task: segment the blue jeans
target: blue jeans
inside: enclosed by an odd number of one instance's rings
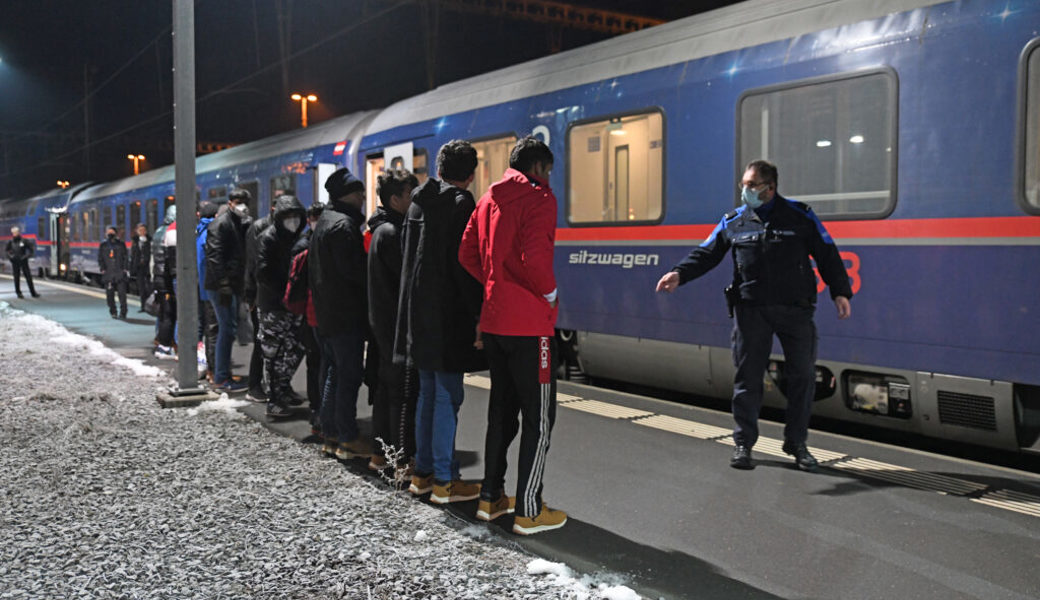
[[[354,441],[359,435],[356,417],[358,392],[363,380],[364,369],[363,364],[364,338],[362,334],[346,333],[332,336],[320,336],[323,365],[327,363],[327,375],[323,385],[323,391],[320,412],[320,419],[322,434],[326,440],[344,442]]]
[[[214,293],[209,300],[215,311],[218,327],[214,357],[215,363],[213,370],[215,383],[221,384],[229,380],[231,376],[231,352],[237,329],[238,313],[238,297],[233,295],[230,305],[222,306],[219,300],[219,295]]]
[[[432,472],[437,481],[447,482],[459,479],[459,466],[454,454],[457,419],[457,414],[463,400],[463,373],[419,370],[420,387],[416,411],[415,437],[416,441],[416,454],[415,473],[420,474],[428,474]]]

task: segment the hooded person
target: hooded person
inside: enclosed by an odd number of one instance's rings
[[[106,299],[111,317],[125,319],[127,313],[128,261],[126,243],[118,237],[118,229],[114,226],[109,226],[106,231],[106,239],[100,243],[98,253],[98,262],[101,275],[101,280],[106,290]],[[119,296],[119,308],[118,317],[114,297],[117,291]]]
[[[458,262],[459,243],[476,202],[466,188],[472,183],[478,160],[476,150],[466,141],[452,140],[440,148],[437,159],[439,179],[431,178],[413,192],[412,201],[404,221],[402,275],[393,360],[414,367],[419,371],[419,396],[416,408],[416,455],[415,470],[410,491],[416,495],[432,491],[431,502],[442,504],[473,499],[479,494],[480,485],[462,481],[454,451],[457,414],[463,401],[463,373],[486,369],[486,364],[480,346],[478,325],[482,296],[481,285],[467,273]]]
[[[218,213],[218,206],[208,201],[202,201],[199,206],[199,221],[195,229],[196,249],[196,261],[198,278],[200,339],[204,340],[204,349],[207,368],[205,374],[206,379],[211,383],[213,382],[213,371],[215,360],[215,350],[218,327],[215,313],[209,299],[209,293],[205,288],[205,274],[206,270],[205,245],[208,234],[208,227]]]
[[[215,352],[214,379],[215,390],[232,393],[244,390],[248,385],[240,378],[231,374],[231,352],[238,326],[238,303],[243,291],[245,264],[244,236],[248,221],[248,211],[249,191],[234,188],[229,195],[226,211],[222,212],[209,224],[205,248],[206,262],[204,286],[207,291],[218,322],[218,332]]]
[[[283,304],[283,300],[293,255],[292,250],[303,230],[306,214],[304,207],[295,196],[283,195],[275,200],[271,224],[257,238],[255,279],[257,284],[256,299],[259,326],[258,339],[262,353],[264,371],[267,377],[269,389],[266,415],[270,419],[286,418],[293,415],[289,405],[301,403],[291,395],[291,379],[305,353],[305,348],[298,334],[303,317],[288,311]]]
[[[168,268],[167,253],[170,249],[163,243],[168,231],[175,231],[176,213],[176,205],[171,205],[166,208],[163,224],[157,228],[153,237],[152,256],[152,288],[157,295],[159,312],[156,318],[155,357],[162,359],[176,359],[176,302],[174,281],[175,272]]]
[[[346,168],[341,168],[330,175],[324,184],[330,200],[314,227],[308,255],[308,278],[316,315],[318,335],[322,346],[322,373],[327,373],[319,418],[324,441],[323,452],[344,459],[370,456],[371,446],[361,438],[356,419],[358,392],[364,376],[363,355],[367,330],[367,266],[361,229],[364,224],[362,209],[365,199],[365,185]]]

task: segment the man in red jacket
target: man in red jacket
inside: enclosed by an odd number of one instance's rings
[[[513,532],[526,535],[562,527],[568,518],[564,512],[548,508],[542,501],[542,480],[556,409],[554,324],[557,316],[557,292],[553,269],[554,242],[558,202],[547,183],[554,159],[549,147],[533,136],[519,140],[510,155],[510,167],[480,200],[467,225],[459,251],[459,261],[468,272],[485,285],[480,325],[492,383],[489,405],[485,473],[477,517],[488,521],[511,511],[511,500],[503,493],[507,451],[518,430],[518,415],[523,418]]]

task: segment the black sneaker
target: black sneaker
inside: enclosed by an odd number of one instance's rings
[[[40,294],[35,292],[32,292],[31,295],[34,298],[39,298],[40,296]]]
[[[261,389],[249,389],[245,397],[249,401],[257,403],[263,403],[268,401],[269,399],[268,395]]]
[[[290,389],[286,396],[289,404],[293,406],[300,406],[308,400],[305,397],[295,391]]]
[[[749,470],[754,468],[751,457],[751,448],[743,445],[735,445],[730,461],[730,466],[737,469]]]
[[[24,298],[23,294],[21,292],[17,292],[17,297],[21,299]]]
[[[267,403],[266,415],[268,419],[284,419],[292,416],[292,410],[284,404],[272,401]]]
[[[801,470],[809,472],[815,472],[818,468],[818,462],[809,451],[805,443],[795,444],[790,444],[785,442],[782,447],[784,453],[794,456],[797,467]]]

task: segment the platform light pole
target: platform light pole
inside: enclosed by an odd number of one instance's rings
[[[70,182],[67,180],[57,180],[56,183],[62,190],[66,189],[70,186]]]
[[[133,161],[134,165],[134,175],[139,175],[139,167],[140,161],[145,160],[146,156],[139,154],[136,155],[132,154],[128,154],[127,157],[129,160]]]
[[[308,125],[308,116],[307,109],[308,103],[312,103],[317,102],[317,95],[311,94],[305,96],[295,93],[290,96],[292,100],[301,102],[301,124],[302,128],[306,128]]]

